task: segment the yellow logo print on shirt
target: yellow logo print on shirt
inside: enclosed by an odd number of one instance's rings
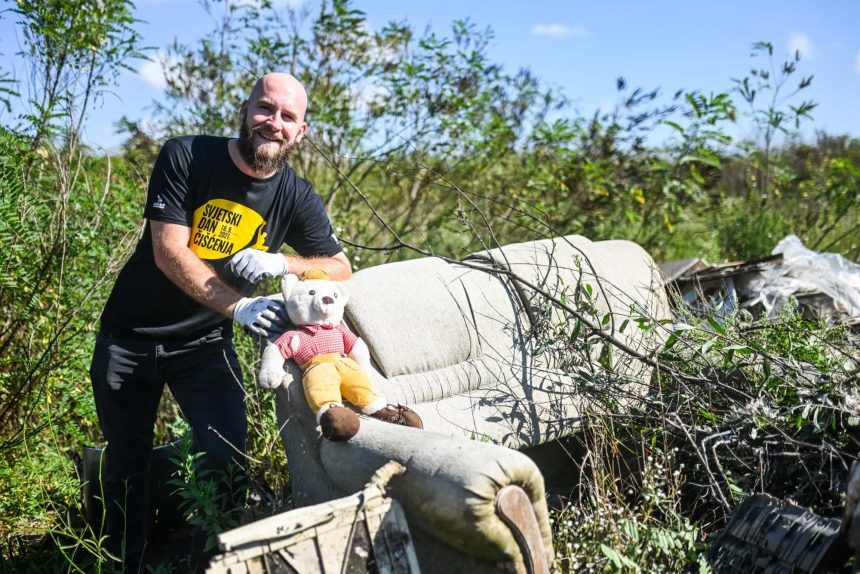
[[[220,259],[231,255],[247,247],[251,247],[262,250],[267,250],[265,243],[266,232],[262,231],[267,222],[255,211],[243,205],[223,199],[213,199],[196,209],[193,216],[189,246],[201,259]]]

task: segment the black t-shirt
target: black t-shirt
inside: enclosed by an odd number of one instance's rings
[[[285,242],[301,256],[332,256],[342,251],[321,200],[307,181],[297,176],[292,168],[286,167],[270,178],[256,179],[241,172],[230,158],[226,138],[206,136],[189,136],[168,140],[160,151],[151,176],[144,215],[147,219],[184,225],[191,229],[189,247],[213,268],[223,281],[244,295],[252,294],[255,285],[235,275],[227,266],[232,255],[248,246],[276,253]],[[151,230],[149,224],[130,259],[121,271],[101,317],[101,330],[115,337],[174,340],[190,340],[216,332],[231,334],[231,321],[188,296],[158,269],[154,261]]]

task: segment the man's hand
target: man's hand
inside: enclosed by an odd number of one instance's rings
[[[253,248],[246,248],[234,255],[230,262],[230,268],[236,274],[254,283],[273,277],[286,275],[288,271],[287,259],[281,253],[269,253]]]
[[[253,333],[267,338],[286,330],[287,326],[280,313],[282,304],[277,301],[264,297],[246,298],[239,299],[234,308],[234,321],[245,327]]]

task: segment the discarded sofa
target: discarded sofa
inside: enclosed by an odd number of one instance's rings
[[[547,350],[546,338],[562,333],[571,338],[595,325],[637,354],[659,346],[659,329],[630,327],[644,317],[666,319],[670,313],[661,275],[649,254],[628,240],[593,242],[578,235],[511,245],[475,254],[458,264],[431,257],[370,267],[354,274],[347,287],[351,297],[344,320],[369,345],[375,370],[372,376],[391,402],[407,404],[422,416],[425,430],[397,426],[362,417],[359,433],[345,444],[323,440],[301,390],[301,375],[292,363],[294,382],[277,390],[278,418],[292,476],[294,504],[300,508],[358,492],[380,466],[395,459],[408,470],[389,485],[389,493],[403,506],[414,538],[420,567],[423,572],[544,572],[553,566],[553,550],[542,472],[550,470],[520,452],[578,432],[589,398],[579,390],[583,384],[600,385],[600,381],[561,354]],[[641,392],[651,368],[618,351],[611,358],[614,370],[629,373],[631,393]],[[551,298],[592,318],[580,326]]]

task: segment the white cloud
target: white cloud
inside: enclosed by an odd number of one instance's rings
[[[854,68],[857,73],[860,73],[860,51],[858,51],[854,64]]]
[[[560,38],[569,36],[580,37],[584,37],[588,35],[588,31],[585,27],[580,25],[572,27],[564,24],[554,23],[550,24],[539,24],[532,27],[531,33],[538,36],[546,36]]]
[[[147,84],[157,89],[164,90],[167,86],[167,82],[164,69],[165,65],[169,67],[173,65],[176,61],[163,52],[156,52],[152,57],[141,65],[137,70],[138,76]]]
[[[803,59],[811,59],[814,51],[812,43],[808,36],[804,33],[796,32],[791,35],[788,42],[788,50],[790,55],[794,56],[798,51]]]
[[[162,68],[162,55],[157,53],[154,58],[143,63],[138,69],[138,75],[149,85],[158,89],[162,89],[166,88],[167,84]]]

